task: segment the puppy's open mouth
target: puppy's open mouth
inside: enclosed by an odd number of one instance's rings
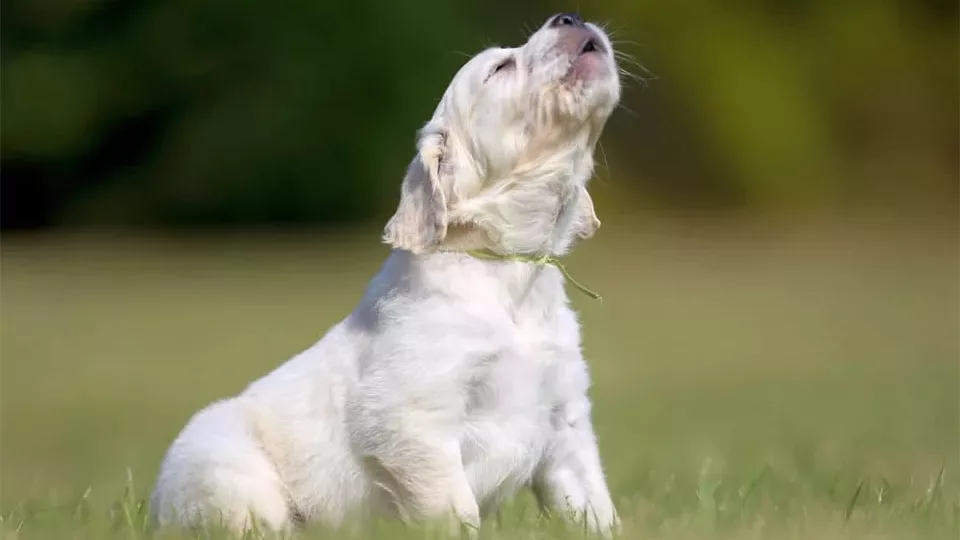
[[[578,56],[591,53],[601,53],[605,52],[605,48],[602,42],[595,37],[586,37],[581,43],[578,52]]]

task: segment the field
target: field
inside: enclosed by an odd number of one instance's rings
[[[960,394],[957,239],[954,228],[884,222],[806,225],[668,222],[641,223],[609,216],[597,237],[575,249],[568,266],[577,278],[605,296],[601,304],[569,290],[585,326],[585,346],[594,378],[595,421],[604,460],[628,538],[951,538],[960,535]],[[214,399],[232,394],[309,344],[351,309],[387,251],[377,243],[377,227],[338,232],[131,237],[102,234],[6,236],[2,246],[2,435],[0,507],[2,538],[134,538],[146,536],[142,502],[148,495],[163,451],[193,411]],[[536,518],[530,497],[522,495],[482,532],[502,538],[544,538],[578,534]],[[370,538],[419,537],[417,532],[389,526],[364,532]],[[328,531],[310,531],[305,537],[337,537]]]

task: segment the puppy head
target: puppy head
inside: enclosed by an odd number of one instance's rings
[[[384,240],[396,248],[419,252],[432,250],[443,244],[450,228],[482,230],[489,246],[508,251],[555,251],[566,236],[588,237],[599,224],[585,186],[593,167],[592,153],[604,124],[619,100],[620,85],[611,42],[603,30],[570,13],[552,16],[524,45],[514,48],[490,48],[474,56],[455,75],[430,121],[420,132],[417,153],[402,184],[400,204],[385,229]]]

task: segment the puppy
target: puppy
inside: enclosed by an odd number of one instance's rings
[[[394,248],[354,311],[316,343],[234,397],[211,404],[193,417],[166,452],[151,501],[151,512],[158,523],[198,526],[214,521],[239,532],[254,526],[283,530],[302,521],[336,526],[352,515],[389,515],[409,521],[448,519],[454,524],[475,527],[506,498],[525,487],[532,488],[543,508],[555,510],[596,532],[609,534],[619,523],[606,483],[591,422],[588,369],[581,353],[579,326],[564,289],[564,273],[554,257],[565,254],[577,239],[589,237],[599,225],[586,185],[594,166],[592,154],[605,123],[620,98],[620,85],[611,42],[603,31],[574,14],[559,14],[551,18],[519,48],[489,48],[469,60],[454,77],[431,119],[420,132],[416,154],[402,183],[399,206],[385,228],[384,241]]]

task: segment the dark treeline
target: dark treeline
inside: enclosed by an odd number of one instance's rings
[[[400,176],[412,154],[415,130],[428,118],[445,85],[466,56],[490,44],[516,45],[551,13],[570,8],[563,2],[458,2],[427,0],[408,5],[383,0],[258,2],[215,0],[10,0],[2,4],[2,155],[0,220],[4,229],[83,225],[183,226],[330,223],[382,216],[395,202]],[[635,197],[670,206],[717,205],[762,209],[783,204],[830,204],[877,198],[921,201],[925,206],[957,196],[957,2],[837,2],[833,0],[721,3],[699,0],[676,3],[607,0],[582,6],[585,17],[607,23],[627,58],[621,65],[642,80],[626,79],[625,108],[613,118],[602,147],[620,188]]]

